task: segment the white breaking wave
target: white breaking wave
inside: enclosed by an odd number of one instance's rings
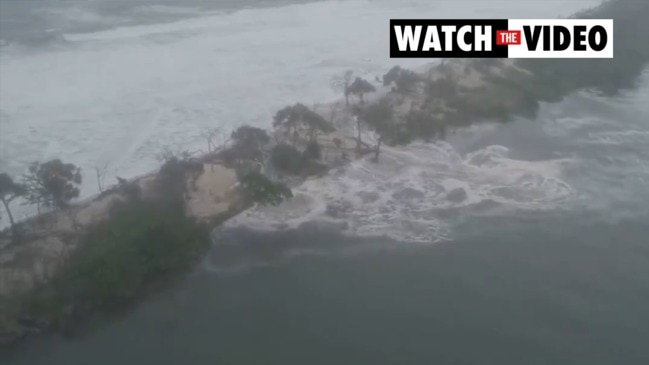
[[[558,177],[561,167],[569,160],[556,160],[536,162],[519,161],[508,158],[508,149],[502,146],[491,146],[461,157],[446,141],[428,144],[419,143],[404,147],[384,149],[377,164],[367,158],[356,161],[323,178],[311,179],[294,190],[295,198],[277,207],[258,207],[247,211],[227,223],[228,228],[242,226],[258,229],[297,228],[306,222],[323,222],[334,223],[333,227],[343,227],[346,234],[361,236],[385,236],[399,241],[416,242],[434,242],[447,238],[449,234],[448,226],[442,216],[445,211],[476,206],[486,202],[493,202],[506,209],[549,209],[567,201],[572,194],[572,188]]]

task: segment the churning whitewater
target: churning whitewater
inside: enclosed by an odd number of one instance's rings
[[[649,108],[646,101],[649,97],[649,71],[639,79],[639,89],[613,98],[604,98],[588,92],[577,93],[560,103],[543,105],[536,120],[520,119],[508,124],[485,124],[457,131],[445,141],[413,144],[406,147],[385,148],[377,164],[367,157],[333,171],[327,176],[310,180],[294,190],[295,198],[277,207],[257,207],[240,214],[215,231],[215,248],[205,261],[203,269],[221,274],[245,272],[258,267],[275,266],[305,255],[353,255],[405,247],[403,243],[428,244],[457,238],[456,229],[472,218],[492,217],[507,221],[526,216],[544,226],[552,217],[573,220],[577,217],[611,223],[647,216],[649,197]]]
[[[355,236],[384,236],[395,240],[409,242],[435,242],[446,237],[448,233],[443,221],[438,218],[443,211],[492,203],[513,208],[548,209],[558,203],[564,203],[571,195],[571,187],[559,178],[560,166],[569,161],[557,160],[529,162],[513,160],[508,157],[508,149],[503,146],[493,145],[461,156],[447,141],[427,144],[422,143],[398,148],[385,148],[378,163],[372,162],[370,158],[360,160],[331,173],[327,177],[309,180],[294,191],[296,198],[278,207],[262,207],[248,211],[232,220],[227,225],[245,224],[257,228],[298,228],[302,223],[317,221],[331,225]]]

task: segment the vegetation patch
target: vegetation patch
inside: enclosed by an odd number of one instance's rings
[[[300,151],[291,145],[282,142],[271,149],[270,160],[271,165],[279,172],[284,174],[304,177],[321,174],[329,170],[326,164],[318,162],[321,154],[320,147],[315,141],[311,141],[303,152]]]
[[[79,233],[66,238],[76,246],[52,277],[28,291],[8,298],[0,298],[0,343],[18,339],[27,333],[44,331],[75,332],[88,328],[99,319],[119,313],[133,304],[140,298],[170,279],[190,269],[202,256],[210,245],[210,228],[239,212],[234,209],[214,217],[208,222],[200,222],[186,215],[183,197],[192,175],[202,171],[202,165],[182,156],[173,156],[164,163],[156,177],[155,194],[144,198],[137,188],[137,183],[124,185],[122,190],[129,190],[126,199],[116,201],[111,208],[107,218],[86,226]]]
[[[286,199],[294,197],[291,191],[284,183],[272,181],[262,174],[258,172],[251,172],[241,177],[240,181],[244,194],[245,198],[249,201],[258,203],[262,205],[271,205],[276,206]]]
[[[15,313],[14,318],[25,320],[45,328],[55,330],[71,330],[84,321],[99,315],[105,315],[117,312],[129,305],[163,280],[188,269],[195,264],[209,246],[209,227],[187,217],[181,206],[165,201],[149,201],[139,199],[115,204],[108,219],[87,228],[78,238],[77,247],[53,277],[20,299],[20,313]]]

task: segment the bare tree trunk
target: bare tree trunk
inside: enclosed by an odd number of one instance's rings
[[[6,211],[9,218],[12,229],[13,229],[15,224],[12,214],[8,205],[8,203],[5,199],[1,199]]]
[[[101,168],[99,167],[95,167],[98,188],[101,194],[103,191],[104,185],[104,181],[105,177],[109,164],[107,161]]]
[[[96,175],[98,188],[101,194],[102,192],[103,194],[103,188],[101,180],[102,180],[102,174],[99,169],[99,168],[96,167],[95,169],[96,171]]]
[[[103,192],[102,185],[101,187],[100,175],[99,168],[97,167],[95,167],[96,176],[98,188],[101,194]]]
[[[293,127],[292,138],[292,145],[295,147],[297,140],[298,131],[297,133],[297,127]]]
[[[379,138],[378,141],[377,146],[375,152],[374,162],[378,162],[379,160],[380,149],[382,142],[382,138]]]
[[[338,104],[337,102],[333,104],[330,110],[330,122],[333,124],[335,124],[336,117],[338,109]]]
[[[356,120],[357,124],[357,151],[360,152],[362,143],[361,136],[361,123],[360,119],[357,118]]]

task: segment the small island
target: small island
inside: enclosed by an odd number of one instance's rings
[[[196,157],[184,151],[160,153],[160,169],[137,178],[120,180],[118,184],[105,189],[99,185],[100,194],[86,202],[74,203],[84,173],[71,163],[55,160],[33,164],[22,178],[0,173],[0,198],[9,227],[0,233],[0,347],[37,334],[55,332],[74,335],[92,327],[91,323],[119,314],[150,293],[159,289],[194,266],[210,248],[210,231],[226,220],[257,205],[277,205],[292,197],[291,189],[306,180],[325,176],[331,168],[343,166],[356,159],[367,158],[381,164],[381,147],[405,145],[416,140],[433,141],[445,138],[456,129],[482,122],[507,122],[517,117],[534,118],[541,103],[558,102],[571,93],[580,90],[591,90],[608,96],[633,87],[649,59],[649,42],[631,42],[639,34],[649,34],[649,23],[642,17],[649,12],[649,1],[611,0],[596,8],[574,15],[585,18],[613,18],[615,22],[615,58],[611,60],[449,60],[412,71],[395,65],[380,79],[366,80],[349,71],[337,78],[335,83],[342,100],[310,107],[299,102],[278,110],[272,118],[272,127],[267,130],[243,125],[230,134],[225,142],[217,144],[217,130],[206,132],[208,153]],[[37,208],[40,214],[21,222],[14,222],[10,207],[19,199]]]

